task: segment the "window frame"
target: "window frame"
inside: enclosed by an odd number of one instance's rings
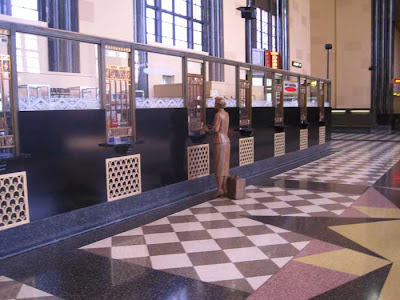
[[[255,49],[275,51],[279,51],[279,43],[278,18],[276,9],[270,8],[272,9],[267,10],[261,7],[257,7],[257,12],[259,11],[260,15],[257,13],[257,17],[252,23],[252,44]],[[267,47],[263,47],[263,35],[267,35],[268,40]],[[262,27],[263,23],[267,23],[267,32],[263,31]],[[267,22],[262,17],[264,11],[267,15]],[[258,33],[260,33],[261,40],[258,40]],[[260,24],[260,30],[256,27]],[[261,46],[261,48],[258,47],[259,43]]]
[[[154,21],[155,25],[155,42],[163,44],[163,40],[164,36],[163,37],[162,22],[163,24],[162,15],[167,14],[172,16],[172,42],[173,46],[177,46],[177,42],[187,42],[187,49],[193,49],[206,52],[208,51],[207,36],[207,13],[206,15],[207,4],[207,0],[200,0],[201,7],[201,20],[195,19],[193,14],[194,12],[194,0],[186,0],[186,15],[175,12],[175,4],[176,0],[171,0],[172,6],[172,10],[170,11],[162,8],[162,0],[154,0],[154,5],[150,4],[145,0],[145,35],[146,43],[148,43],[148,35],[153,35],[153,33],[148,33],[147,28],[147,10],[152,9],[155,13],[155,17]],[[176,36],[176,25],[176,18],[181,18],[187,20],[187,26],[186,28],[187,32],[186,41],[183,41]],[[200,24],[202,28],[201,35],[201,44],[194,43],[194,32],[198,30],[194,29],[194,24]],[[200,46],[201,50],[198,48],[196,49],[195,45]]]

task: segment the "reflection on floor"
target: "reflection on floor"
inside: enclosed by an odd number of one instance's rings
[[[16,281],[4,276],[0,276],[0,299],[5,299],[9,300],[18,299],[33,300],[31,299],[44,300],[57,300],[57,299],[61,300],[61,298],[56,297],[33,287],[30,285],[34,285],[34,280],[26,284]]]
[[[400,171],[400,146],[392,142],[400,135],[334,135],[334,154],[271,178],[265,175],[249,180],[245,200],[233,200],[223,198],[187,206],[138,225],[116,225],[113,232],[101,229],[58,246],[6,261],[1,267],[5,276],[41,290],[64,299],[306,299],[398,299],[400,291],[400,185],[394,178]],[[0,279],[0,299],[7,293]],[[18,299],[15,291],[10,299]]]

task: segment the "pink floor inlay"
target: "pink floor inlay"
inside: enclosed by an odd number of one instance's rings
[[[268,299],[281,300],[285,300],[289,299],[294,300],[301,300],[309,299],[320,294],[344,284],[357,278],[357,276],[350,274],[331,270],[302,263],[292,260],[274,276],[271,278],[247,299],[252,300]]]

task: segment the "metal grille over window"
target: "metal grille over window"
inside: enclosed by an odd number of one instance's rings
[[[27,185],[26,172],[17,172],[8,174],[0,175],[0,231],[13,227],[28,223],[30,222],[29,213],[28,194]]]
[[[319,90],[319,95],[318,104],[320,112],[319,116],[320,122],[324,122],[325,120],[325,89],[326,85],[324,83],[320,83]]]
[[[275,157],[284,155],[285,153],[285,132],[280,132],[282,133],[275,133],[274,138],[274,155]]]
[[[0,149],[9,149],[14,148],[14,137],[12,134],[11,106],[10,91],[10,55],[0,55],[0,70],[1,92],[1,97],[0,101],[1,105],[0,130]]]
[[[206,144],[201,145],[191,146],[187,148],[187,153],[188,175],[188,179],[190,180],[210,175],[209,152],[209,146],[210,145]]]
[[[132,136],[132,129],[130,113],[130,99],[129,95],[130,81],[130,67],[107,66],[106,73],[106,78],[107,100],[106,106],[107,124],[107,135],[108,139],[126,137]]]
[[[302,123],[306,123],[307,121],[307,81],[302,79],[300,79],[301,84],[300,87],[300,96],[299,100],[300,114],[300,120]]]
[[[283,126],[284,122],[283,117],[284,119],[283,110],[283,82],[283,77],[279,75],[275,80],[275,97],[273,105],[274,105],[275,109],[275,125],[278,126]]]
[[[240,127],[243,127],[250,126],[250,96],[251,98],[250,92],[251,94],[250,87],[250,81],[248,80],[241,79],[240,82],[240,93],[239,98],[240,118]]]
[[[325,126],[321,126],[320,128],[319,126],[319,144],[321,145],[326,143],[326,128]]]
[[[308,148],[308,129],[300,129],[300,150],[303,150]]]
[[[135,195],[141,193],[141,163],[140,154],[135,154],[137,155],[124,156],[110,159],[106,159],[106,167],[107,189],[108,201],[112,201],[124,198]]]
[[[251,137],[247,138],[243,138],[239,139],[239,165],[241,166],[253,163],[254,161],[254,137]]]
[[[203,112],[204,105],[203,96],[203,89],[204,81],[202,75],[192,74],[188,74],[188,113],[189,135],[194,136],[202,134],[205,121],[205,115]]]

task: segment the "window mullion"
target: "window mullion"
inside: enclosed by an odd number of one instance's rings
[[[155,26],[156,26],[155,30],[156,38],[156,42],[162,43],[162,28],[161,9],[161,0],[155,0]]]
[[[187,3],[187,14],[188,18],[187,29],[187,38],[188,48],[192,49],[194,48],[193,37],[194,32],[193,23],[193,4],[192,0],[188,0]]]
[[[271,11],[268,15],[268,49],[271,50],[272,50],[272,42],[273,38],[272,27],[273,26],[272,21],[272,9]]]

